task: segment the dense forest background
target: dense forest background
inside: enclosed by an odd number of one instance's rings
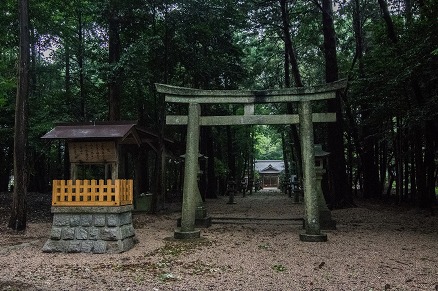
[[[398,202],[408,202],[421,207],[430,207],[436,202],[438,128],[438,2],[431,0],[255,0],[249,1],[227,0],[130,0],[76,0],[70,1],[43,0],[29,2],[29,34],[28,135],[26,144],[29,191],[47,192],[52,178],[69,178],[63,142],[44,142],[39,138],[58,122],[83,122],[133,120],[155,132],[161,141],[166,135],[184,150],[185,129],[165,127],[163,119],[165,112],[176,112],[183,109],[165,105],[163,97],[156,93],[154,83],[206,89],[268,89],[316,85],[347,78],[349,86],[332,101],[315,105],[323,110],[337,113],[338,121],[334,124],[315,127],[315,140],[331,153],[325,187],[328,204],[335,208],[354,205],[353,197],[389,199]],[[227,180],[241,178],[255,159],[285,158],[288,174],[299,171],[299,131],[293,126],[254,126],[244,127],[203,128],[201,132],[201,152],[209,158],[202,183],[207,197],[213,197],[224,192]],[[7,191],[9,178],[13,172],[14,135],[19,59],[19,1],[3,0],[0,4],[0,190]],[[144,187],[157,192],[174,190],[180,186],[169,183],[164,190],[153,182],[156,176],[174,182],[180,177],[177,165],[161,173],[158,161],[163,152],[144,149],[148,181]],[[273,105],[256,107],[258,112],[297,112],[292,103],[284,107]],[[240,109],[233,106],[206,108],[205,113],[239,113]]]

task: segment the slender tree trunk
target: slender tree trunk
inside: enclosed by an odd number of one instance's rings
[[[8,227],[18,231],[26,229],[26,201],[28,177],[27,166],[27,157],[26,152],[28,133],[28,110],[29,88],[29,64],[30,60],[29,43],[29,5],[28,0],[19,0],[19,19],[20,33],[19,37],[20,41],[19,56],[19,78],[17,90],[15,114],[14,155],[14,174],[15,182],[13,198],[11,215],[9,220]]]
[[[202,153],[205,153],[208,159],[206,173],[205,173],[207,182],[206,189],[206,198],[217,198],[217,192],[215,170],[215,164],[214,140],[211,127],[201,127],[202,138],[203,136],[205,141],[201,142],[202,149]]]
[[[359,130],[358,125],[353,115],[353,111],[347,97],[347,89],[346,87],[344,94],[341,95],[345,110],[347,135],[349,136],[348,145],[348,158],[347,162],[348,168],[348,189],[354,189],[354,195],[356,195],[358,190],[357,181],[361,181],[358,183],[362,186],[362,180],[361,175],[363,167],[362,164],[362,150],[359,144]],[[356,48],[355,46],[355,53],[349,73],[353,72],[354,68],[357,62],[358,64],[359,79],[364,77],[363,54],[364,48],[362,22],[361,17],[360,0],[354,0],[353,7],[353,14],[352,16]],[[358,157],[354,157],[354,151],[356,151]],[[358,164],[354,168],[354,161]],[[356,169],[356,175],[354,175],[354,169]]]
[[[410,182],[409,178],[411,177],[410,174],[409,160],[407,154],[404,158],[404,178],[405,176],[404,183],[404,188],[403,197],[403,201],[408,201],[409,197],[409,182]]]
[[[284,169],[285,175],[285,177],[288,179],[290,176],[290,168],[289,170],[290,159],[289,155],[287,151],[287,141],[284,133],[282,130],[281,134],[282,146],[283,152],[283,156],[285,171]]]
[[[380,172],[379,177],[380,175],[379,186],[379,193],[383,193],[386,180],[387,176],[388,153],[387,141],[382,141],[380,147],[380,151],[379,168]]]
[[[397,203],[399,203],[401,198],[401,196],[403,193],[403,162],[402,143],[402,139],[401,124],[400,117],[396,117],[396,122],[397,132],[395,138],[395,163],[396,181],[395,179],[396,185],[396,197]]]
[[[80,7],[77,9],[78,25],[77,30],[78,38],[77,59],[79,70],[80,103],[80,121],[86,121],[86,101],[85,82],[84,59],[84,48],[83,31],[82,10]]]
[[[410,182],[411,180],[410,187],[410,201],[415,203],[416,202],[417,192],[417,186],[416,177],[415,172],[416,174],[415,159],[415,143],[413,140],[411,144],[410,164],[411,165],[410,178]]]
[[[288,148],[287,144],[288,142],[285,135],[283,131],[281,132],[282,148],[283,152],[284,172],[285,180],[283,186],[282,184],[283,189],[283,193],[290,195],[292,194],[288,192],[288,186],[291,181],[290,180],[291,175],[290,170],[290,166],[289,168],[291,158],[288,152],[287,148]]]
[[[290,27],[287,0],[280,0],[281,13],[282,23],[283,37],[285,45],[285,87],[287,88],[291,86],[289,72],[290,72],[288,63],[290,63],[292,74],[294,81],[296,87],[303,87],[303,85],[296,55],[293,45],[290,33]],[[289,135],[291,138],[291,145],[294,149],[293,151],[296,155],[297,169],[301,169],[301,145],[299,139],[298,130],[296,125],[290,125],[290,131]],[[294,113],[293,103],[287,103],[287,113],[290,114]],[[301,172],[297,172],[298,177],[301,177]]]
[[[70,59],[70,49],[69,44],[65,43],[65,76],[64,80],[65,98],[64,103],[65,101],[66,108],[67,108],[71,109],[72,105],[71,94],[71,75],[70,70],[71,66]]]
[[[418,206],[422,208],[427,207],[427,201],[426,194],[427,190],[426,183],[427,185],[426,172],[423,160],[423,144],[424,146],[423,137],[420,130],[416,132],[416,138],[414,139],[415,147],[415,151],[414,149],[415,155],[416,180],[417,188],[417,195]]]
[[[396,34],[395,27],[390,14],[389,11],[387,3],[385,0],[378,0],[379,6],[381,10],[382,14],[383,17],[386,24],[387,29],[387,33],[388,37],[393,43],[397,43],[397,39],[398,39]]]
[[[351,189],[346,188],[348,184],[346,170],[346,163],[344,154],[343,131],[343,114],[341,110],[341,101],[340,94],[338,91],[336,98],[328,100],[328,112],[336,112],[336,122],[328,124],[328,131],[330,135],[328,139],[328,148],[330,152],[329,161],[329,182],[332,186],[333,191],[330,196],[334,207],[343,207],[353,205]],[[326,80],[329,83],[338,80],[338,68],[336,52],[336,36],[332,14],[332,1],[328,0],[322,0],[322,17],[324,41],[325,66]]]
[[[361,138],[361,145],[356,148],[360,159],[363,175],[363,196],[366,198],[373,198],[381,195],[379,180],[379,174],[376,151],[377,147],[377,142],[374,136],[375,130],[368,125],[364,125],[363,128]],[[361,15],[360,0],[354,0],[353,18],[356,46],[356,54],[358,62],[358,66],[359,78],[365,78],[365,72],[362,58],[364,49],[363,44],[363,33],[361,19]],[[369,113],[369,109],[365,104],[362,108],[362,120],[367,120]],[[359,141],[359,135],[357,130],[357,126],[354,121],[350,124],[356,128],[354,130],[356,145]],[[349,120],[353,120],[353,119],[349,116]],[[348,111],[346,115],[350,116]]]
[[[290,28],[288,12],[287,7],[287,0],[280,0],[282,23],[283,34],[286,48],[291,66],[292,72],[296,87],[304,87],[301,79],[301,75],[299,71],[298,63],[292,41],[290,33]]]
[[[252,126],[250,133],[249,153],[250,157],[249,162],[249,173],[248,178],[249,176],[248,184],[249,192],[250,196],[253,192],[254,182],[255,182],[254,177],[254,165],[255,161],[254,152],[254,137],[253,132],[254,134],[253,127]]]
[[[228,179],[228,180],[238,182],[236,181],[237,177],[236,168],[235,149],[233,143],[234,137],[233,130],[230,126],[226,126],[227,140],[228,163],[229,174]]]
[[[435,170],[436,172],[435,153],[437,152],[438,146],[437,136],[435,134],[435,129],[431,121],[427,121],[425,127],[425,151],[424,160],[426,179],[426,189],[425,197],[426,199],[425,204],[432,209],[432,208],[436,201],[435,186],[436,188],[436,179]]]
[[[118,17],[117,12],[114,7],[110,7],[109,24],[109,63],[111,68],[108,87],[109,87],[109,120],[113,121],[120,120],[120,107],[121,83],[121,71],[116,64],[120,61],[121,51],[121,44],[119,30],[120,32],[120,25]]]
[[[155,92],[155,106],[157,113],[157,119],[156,119],[158,130],[158,144],[156,156],[155,167],[155,195],[152,196],[152,212],[155,213],[158,209],[159,204],[164,202],[165,194],[165,165],[164,160],[165,154],[164,135],[165,121],[164,119],[165,115],[165,111],[164,96],[160,95]]]
[[[413,0],[404,0],[405,8],[405,17],[408,23],[410,23],[412,19],[412,4]]]

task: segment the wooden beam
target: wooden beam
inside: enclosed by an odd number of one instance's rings
[[[249,125],[253,124],[257,125],[268,124],[299,124],[299,114],[285,115],[249,115],[227,116],[200,116],[200,126],[238,125]],[[336,122],[336,113],[312,113],[312,122]],[[181,116],[171,115],[166,117],[166,124],[171,125],[187,125],[187,116]]]

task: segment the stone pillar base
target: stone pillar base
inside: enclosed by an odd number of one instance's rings
[[[99,207],[52,207],[53,219],[52,227],[50,237],[44,245],[42,250],[43,252],[88,253],[120,253],[131,249],[137,241],[132,223],[132,204],[125,206]]]
[[[314,235],[310,234],[302,233],[300,235],[300,240],[304,242],[326,242],[327,240],[327,235],[325,234]]]
[[[177,239],[193,239],[200,238],[200,232],[199,230],[187,231],[181,231],[181,229],[176,229],[174,232],[174,238]]]
[[[319,212],[320,220],[320,228],[323,230],[336,230],[336,221],[332,219],[330,210],[323,210]]]
[[[205,207],[203,206],[199,206],[196,208],[195,217],[195,227],[200,228],[207,228],[211,226],[212,222],[211,223],[212,220],[210,216],[209,216]],[[181,218],[178,218],[177,223],[177,227],[181,227]]]
[[[211,226],[212,224],[212,218],[209,216],[205,216],[207,217],[197,218],[195,220],[195,227],[200,228],[207,228]],[[178,218],[177,221],[177,227],[181,227],[181,218]]]

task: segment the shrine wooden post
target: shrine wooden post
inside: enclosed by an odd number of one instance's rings
[[[316,185],[313,127],[313,122],[336,122],[336,113],[312,113],[312,101],[335,98],[337,90],[345,88],[347,80],[342,80],[324,85],[307,87],[257,91],[245,90],[206,90],[186,88],[160,84],[155,84],[158,92],[165,94],[165,101],[175,103],[185,103],[189,105],[188,116],[180,115],[174,115],[166,116],[166,125],[187,125],[186,158],[184,182],[181,227],[175,231],[174,237],[179,239],[190,238],[196,238],[200,236],[200,232],[195,229],[196,204],[196,196],[199,191],[197,183],[199,140],[199,130],[201,126],[240,125],[285,124],[300,124],[300,129],[304,182],[305,212],[305,233],[300,234],[300,240],[305,241],[327,241],[327,236],[320,231],[318,196]],[[254,114],[254,104],[263,103],[286,103],[288,102],[299,102],[299,114],[259,115]],[[199,104],[242,104],[244,108],[244,114],[227,116],[202,116]]]

